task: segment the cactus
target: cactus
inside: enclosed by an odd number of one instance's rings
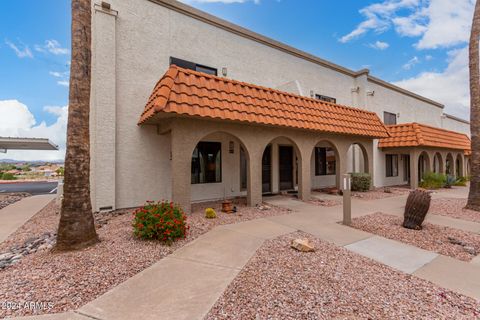
[[[429,209],[431,200],[431,195],[428,191],[421,189],[416,189],[418,190],[411,191],[407,199],[407,202],[405,207],[403,227],[410,229],[421,230],[423,222]]]
[[[205,218],[210,219],[214,219],[218,216],[217,215],[214,209],[212,208],[207,208],[205,211]]]

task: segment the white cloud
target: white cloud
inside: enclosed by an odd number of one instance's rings
[[[5,40],[5,42],[15,53],[19,58],[33,58],[33,55],[29,47],[26,45],[22,43],[18,45],[17,45],[12,42],[8,40]]]
[[[380,41],[377,41],[374,43],[369,44],[369,47],[380,50],[386,50],[390,45],[388,43]]]
[[[355,29],[346,35],[340,38],[339,42],[345,43],[351,41],[372,30],[377,33],[381,33],[387,30],[391,27],[393,17],[394,19],[396,11],[403,9],[416,9],[422,0],[387,0],[383,2],[372,4],[360,10],[360,13],[366,18]]]
[[[469,37],[474,8],[474,0],[462,0],[448,1],[442,0],[431,0],[427,13],[429,20],[422,37],[416,46],[420,49],[432,49],[440,47],[449,47],[467,42],[469,41]]]
[[[415,56],[402,66],[403,69],[408,70],[409,70],[417,64],[420,63],[420,59],[416,56]]]
[[[50,40],[46,40],[44,44],[45,45],[35,45],[35,50],[41,52],[45,53],[47,52],[51,53],[55,55],[65,55],[69,54],[70,50],[67,48],[62,48],[60,44],[57,40],[52,39]]]
[[[51,71],[48,73],[55,78],[59,79],[58,80],[57,83],[58,85],[68,87],[69,85],[69,78],[68,80],[69,72],[67,71],[65,72]]]
[[[47,138],[59,145],[59,151],[44,151],[40,150],[36,151],[16,150],[7,151],[6,154],[0,154],[0,158],[6,159],[29,160],[56,160],[63,159],[65,154],[67,121],[68,117],[68,107],[61,107],[47,106],[43,108],[45,112],[55,115],[57,118],[53,124],[47,125],[44,121],[37,125],[34,117],[26,105],[16,100],[0,100],[0,136],[23,137],[28,137]]]
[[[423,72],[416,76],[411,78],[396,82],[395,84],[401,87],[443,103],[445,106],[445,112],[458,116],[465,119],[469,118],[469,108],[470,103],[469,86],[468,46],[461,49],[453,50],[448,53],[449,57],[449,63],[445,70],[441,72]]]
[[[57,84],[63,86],[68,87],[69,85],[69,80],[59,80],[58,82],[57,80]]]
[[[415,46],[419,49],[433,49],[441,47],[447,48],[468,42],[469,37],[469,33],[471,25],[475,0],[385,0],[383,2],[372,4],[360,10],[365,19],[352,31],[348,34],[340,38],[340,42],[345,43],[353,40],[370,31],[381,33],[393,27],[400,36],[417,37],[421,37]]]

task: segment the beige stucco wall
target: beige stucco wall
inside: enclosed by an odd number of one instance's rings
[[[94,0],[93,5],[93,50],[91,119],[92,153],[92,202],[95,209],[102,207],[119,208],[137,206],[149,199],[172,198],[172,180],[171,155],[179,146],[172,146],[171,141],[182,140],[168,132],[160,132],[154,127],[138,127],[136,123],[155,84],[168,68],[171,56],[217,68],[221,72],[222,68],[227,68],[229,78],[274,88],[278,87],[309,96],[310,92],[335,97],[338,103],[366,108],[375,111],[383,118],[383,111],[396,111],[400,113],[400,122],[414,121],[440,125],[440,108],[369,81],[366,73],[356,76],[337,71],[209,24],[147,0],[108,0],[113,11],[107,13],[98,7],[100,1]],[[193,186],[191,199],[196,200],[221,197],[227,189],[233,195],[242,193],[235,189],[235,177],[226,185],[202,187]],[[374,183],[378,186],[386,183],[377,170],[384,165],[377,150],[372,150],[369,160],[370,171],[375,175]],[[328,181],[320,181],[314,177],[312,181],[315,186],[332,183],[333,177]],[[232,158],[224,162],[235,166],[237,160]],[[365,92],[375,90],[375,96],[367,96]],[[301,136],[311,142],[308,134]],[[360,88],[357,93],[351,91],[356,87]],[[232,177],[239,176],[232,171]],[[341,139],[345,137],[331,137]]]
[[[442,128],[449,130],[450,130],[463,133],[469,136],[470,138],[471,134],[470,129],[470,124],[463,121],[460,121],[453,118],[447,116],[443,116],[442,119]]]

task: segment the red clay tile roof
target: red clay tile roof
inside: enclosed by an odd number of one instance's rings
[[[388,131],[382,122],[375,113],[363,110],[330,103],[254,85],[171,66],[155,87],[142,114],[138,124],[146,124],[155,122],[154,115],[161,113],[168,113],[270,125],[297,128],[334,133],[366,136],[374,138],[388,137]]]
[[[418,146],[465,150],[466,153],[471,149],[471,141],[467,135],[453,131],[433,127],[422,124],[414,123],[406,123],[397,125],[387,126],[391,136],[392,137],[380,139],[379,144],[379,148],[406,147],[413,147]]]

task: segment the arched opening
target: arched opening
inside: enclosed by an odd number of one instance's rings
[[[314,148],[311,157],[311,186],[312,190],[335,187],[338,188],[340,180],[339,170],[340,166],[340,159],[338,151],[335,145],[329,141],[324,140],[317,143]]]
[[[472,160],[468,159],[466,161],[466,175],[469,176],[471,175],[471,161]]]
[[[464,175],[463,160],[461,155],[459,154],[458,153],[456,160],[456,166],[455,164],[456,172],[456,177],[463,177]]]
[[[347,171],[351,173],[369,173],[369,161],[367,152],[365,148],[362,144],[358,143],[353,143],[349,148],[347,154]]]
[[[247,196],[248,183],[247,182],[249,162],[250,157],[247,149],[238,137],[226,132],[216,132],[207,135],[198,142],[192,152],[191,165],[191,202],[198,202],[209,201],[239,197],[243,197]]]
[[[301,155],[298,147],[294,141],[286,137],[278,137],[269,142],[265,148],[262,157],[262,194],[275,194],[281,192],[295,193],[298,189],[299,177],[299,172],[301,172]]]
[[[437,152],[434,156],[433,167],[433,172],[436,173],[443,173],[444,169],[443,168],[443,160],[441,154]]]
[[[451,153],[448,153],[447,157],[446,158],[445,166],[446,174],[449,175],[453,175],[454,173],[454,161],[453,157]]]
[[[430,163],[430,159],[428,153],[424,151],[424,152],[421,153],[418,159],[418,181],[421,182],[423,178],[426,173],[431,172]]]

